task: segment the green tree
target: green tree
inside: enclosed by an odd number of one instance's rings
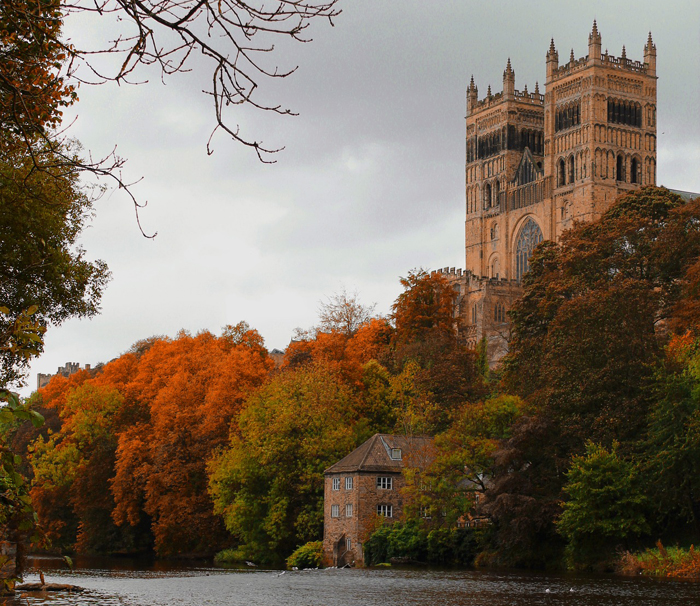
[[[439,525],[454,529],[458,521],[478,516],[477,507],[479,499],[493,483],[496,467],[493,456],[503,441],[511,436],[513,425],[522,414],[523,402],[517,397],[504,395],[491,398],[482,402],[465,404],[455,411],[449,428],[435,438],[437,456],[428,469],[420,473],[410,469],[405,471],[407,482],[407,510],[410,516],[418,518],[427,514],[432,518],[431,526]]]
[[[354,431],[356,416],[354,394],[343,383],[335,372],[320,364],[310,364],[277,375],[250,397],[238,420],[238,430],[233,432],[229,446],[209,463],[209,487],[216,512],[222,515],[228,529],[239,543],[242,557],[265,563],[279,563],[299,546],[322,537],[323,515],[323,471],[353,449],[359,443]]]
[[[557,523],[557,530],[568,540],[567,551],[570,563],[574,566],[609,563],[606,559],[612,557],[614,549],[620,545],[627,548],[629,540],[647,533],[649,529],[645,514],[648,504],[642,490],[641,482],[632,463],[624,460],[617,452],[618,444],[614,442],[610,450],[596,443],[588,442],[585,456],[577,456],[573,458],[564,489],[569,498],[563,505],[563,512]]]
[[[20,470],[21,458],[13,453],[9,445],[10,437],[21,423],[29,420],[36,428],[43,424],[43,417],[26,404],[21,402],[19,396],[7,388],[6,373],[15,374],[11,360],[27,360],[36,355],[42,349],[44,329],[38,321],[32,318],[35,309],[31,308],[20,314],[0,332],[0,351],[6,371],[0,379],[0,537],[17,544],[17,565],[12,575],[4,575],[0,582],[0,595],[13,591],[16,581],[21,580],[25,539],[35,527],[36,517],[29,495],[27,482]],[[0,314],[4,315],[10,312],[7,308],[0,308]]]
[[[7,332],[11,324],[25,310],[35,306],[34,318],[44,325],[50,324],[57,325],[71,317],[90,317],[98,313],[100,299],[109,277],[107,266],[103,261],[90,261],[85,258],[85,251],[76,243],[92,212],[92,199],[81,189],[78,173],[57,167],[38,171],[34,169],[32,158],[18,145],[0,145],[0,304],[8,309],[8,315],[0,319],[0,332]],[[22,360],[6,352],[2,357],[2,378],[10,383],[19,380],[24,364]],[[50,159],[51,154],[44,149],[37,148],[37,153]]]
[[[700,341],[689,333],[675,338],[668,344],[666,361],[658,370],[655,388],[655,400],[649,415],[649,424],[641,456],[641,465],[647,477],[651,478],[647,491],[653,503],[659,529],[670,534],[670,538],[687,538],[689,531],[695,537],[700,536]]]

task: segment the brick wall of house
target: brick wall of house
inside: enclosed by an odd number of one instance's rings
[[[324,496],[324,536],[323,549],[325,566],[342,566],[346,564],[363,565],[362,545],[380,523],[394,522],[403,516],[403,500],[402,489],[406,486],[401,472],[381,472],[360,472],[329,474],[325,475]],[[387,505],[392,507],[392,518],[383,520],[377,514],[378,505]],[[377,477],[392,477],[392,490],[377,487]],[[353,477],[353,490],[345,490],[345,477]],[[353,504],[353,517],[346,517],[346,504]],[[340,490],[333,490],[333,478],[340,478]],[[339,517],[335,518],[331,515],[333,504],[339,507]],[[347,552],[344,541],[349,538],[351,546]]]

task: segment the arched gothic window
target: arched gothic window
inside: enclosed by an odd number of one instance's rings
[[[516,279],[520,281],[529,268],[529,259],[534,249],[543,239],[542,233],[536,222],[529,217],[521,228],[516,241]]]
[[[491,194],[492,190],[491,185],[487,183],[484,188],[483,195],[483,203],[484,209],[487,209],[491,207]]]
[[[491,264],[491,278],[499,279],[500,275],[499,266],[499,262],[498,257],[494,258]]]
[[[617,167],[616,181],[625,181],[624,168],[624,158],[621,154],[617,156]]]
[[[558,163],[558,186],[563,186],[566,182],[566,176],[564,159],[560,159]]]
[[[638,183],[639,161],[635,158],[631,159],[630,176],[630,183]]]
[[[575,165],[574,156],[571,156],[568,161],[568,177],[567,182],[570,183],[574,183],[575,179]]]

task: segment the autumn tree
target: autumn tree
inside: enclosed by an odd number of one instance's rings
[[[447,429],[449,412],[469,401],[477,401],[485,394],[483,378],[478,369],[478,360],[476,352],[468,350],[458,338],[455,310],[456,294],[452,286],[444,276],[436,272],[428,273],[423,270],[413,270],[400,281],[405,290],[397,298],[392,308],[395,327],[391,347],[379,360],[395,375],[401,374],[408,363],[415,369],[415,384],[418,390],[429,395],[430,400],[442,409],[443,421],[435,427],[435,432]]]
[[[128,413],[124,397],[114,386],[99,386],[86,382],[71,391],[61,411],[62,428],[45,439],[41,437],[33,444],[30,459],[34,475],[32,497],[54,549],[75,549],[80,553],[112,553],[122,551],[137,551],[148,547],[148,535],[137,537],[116,527],[111,518],[115,500],[108,488],[114,472],[117,437]]]
[[[0,64],[0,125],[4,134],[3,140],[6,144],[10,135],[32,143],[36,142],[38,134],[46,135],[61,124],[62,109],[72,104],[77,98],[74,85],[67,82],[63,68],[68,58],[69,48],[60,40],[64,9],[60,0],[5,0],[0,11],[0,45],[2,49],[2,60]]]
[[[686,272],[700,253],[700,234],[697,226],[700,206],[697,202],[683,205],[680,197],[662,188],[647,187],[622,197],[598,221],[581,225],[565,233],[559,244],[547,243],[534,252],[524,284],[524,296],[511,310],[514,334],[510,353],[505,363],[507,385],[510,390],[541,404],[544,414],[554,419],[573,450],[580,452],[588,438],[606,444],[617,438],[623,450],[626,441],[635,439],[642,427],[649,404],[649,385],[652,367],[661,354],[668,321],[681,295]]]
[[[57,430],[34,440],[31,461],[34,478],[32,492],[42,521],[54,542],[54,548],[76,549],[80,553],[138,552],[153,549],[160,555],[216,552],[226,537],[222,522],[214,515],[207,491],[206,462],[217,448],[223,446],[245,398],[263,382],[272,366],[259,335],[243,322],[234,327],[226,327],[221,338],[204,331],[196,336],[182,333],[176,339],[158,338],[139,342],[133,349],[93,373],[79,372],[67,379],[56,377],[36,396],[46,408],[58,410],[61,423]]]
[[[680,197],[662,188],[646,187],[621,197],[598,221],[579,225],[562,235],[560,243],[544,242],[532,254],[529,273],[523,279],[524,295],[510,310],[514,336],[504,365],[505,389],[526,399],[529,413],[515,424],[513,434],[494,455],[500,469],[489,495],[494,523],[493,551],[504,556],[502,563],[541,562],[556,558],[562,545],[556,536],[553,522],[560,512],[565,474],[574,456],[582,456],[589,440],[609,449],[617,441],[620,456],[627,458],[640,449],[640,437],[646,432],[649,412],[653,408],[655,369],[662,358],[673,317],[689,282],[689,271],[700,255],[700,205],[697,201],[684,204]]]
[[[410,271],[406,277],[399,278],[404,291],[397,298],[392,307],[394,321],[396,328],[396,340],[400,343],[420,341],[432,337],[436,334],[445,335],[452,335],[454,331],[454,314],[455,292],[445,277],[436,272],[430,274],[421,269]]]
[[[222,522],[214,514],[207,490],[206,463],[215,450],[225,444],[232,423],[237,416],[246,397],[262,383],[273,365],[257,332],[243,324],[225,329],[224,336],[218,338],[206,331],[193,337],[182,332],[177,339],[158,341],[140,357],[135,377],[125,387],[125,396],[137,402],[140,413],[118,436],[115,470],[111,484],[116,506],[112,515],[117,524],[137,527],[148,519],[154,536],[156,552],[160,555],[183,553],[211,553],[220,547],[225,538]]]

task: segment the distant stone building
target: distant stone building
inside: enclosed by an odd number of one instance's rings
[[[41,389],[47,385],[54,376],[60,375],[67,378],[80,370],[80,363],[68,362],[64,366],[58,367],[57,371],[54,375],[39,373],[37,375],[37,390]],[[89,371],[91,367],[90,364],[85,364],[84,369]]]
[[[619,58],[602,51],[602,39],[595,21],[588,41],[588,55],[577,59],[572,49],[568,62],[561,64],[553,39],[546,55],[546,78],[544,95],[536,82],[533,92],[515,90],[515,74],[509,58],[503,76],[503,91],[493,94],[489,85],[486,97],[480,100],[473,77],[467,89],[466,147],[466,176],[465,269],[440,269],[458,291],[460,330],[465,342],[473,347],[485,337],[489,361],[493,364],[506,354],[509,338],[508,309],[520,293],[520,280],[529,267],[529,258],[535,246],[544,239],[556,241],[576,221],[589,221],[599,218],[618,196],[639,187],[656,184],[656,48],[649,33],[641,61],[629,59],[624,46]]]
[[[381,518],[399,520],[403,517],[404,497],[402,493],[405,483],[402,472],[405,467],[424,469],[436,458],[433,438],[375,434],[374,436],[324,472],[324,523],[323,556],[325,566],[363,565],[362,545]]]
[[[279,368],[283,365],[284,357],[285,352],[282,350],[276,348],[271,350],[268,354],[275,364],[275,368]]]

